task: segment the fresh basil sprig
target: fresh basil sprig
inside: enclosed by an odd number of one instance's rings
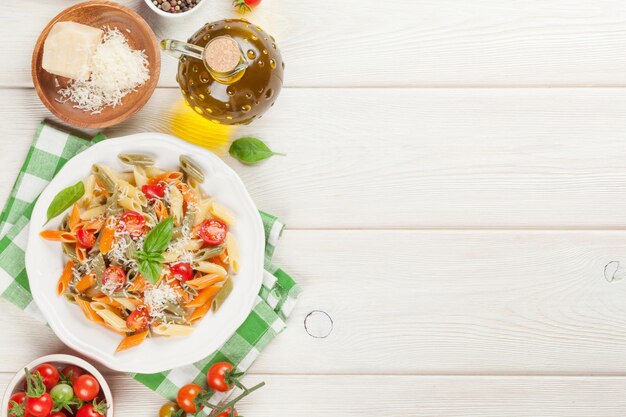
[[[149,232],[144,241],[143,250],[134,252],[134,257],[138,260],[139,272],[154,285],[159,280],[162,268],[162,264],[165,260],[163,253],[167,248],[172,238],[173,226],[173,219],[169,217],[158,224]]]
[[[47,210],[47,219],[46,223],[63,212],[70,207],[84,195],[85,190],[83,182],[79,180],[79,182],[62,190],[54,197]]]
[[[229,154],[240,161],[247,164],[252,164],[266,159],[274,155],[278,155],[285,156],[285,154],[274,152],[263,142],[259,139],[252,137],[242,137],[232,142],[232,143],[229,149]]]

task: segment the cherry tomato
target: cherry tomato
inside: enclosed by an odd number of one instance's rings
[[[227,382],[227,374],[233,370],[233,365],[227,362],[217,362],[211,366],[207,375],[207,382],[209,387],[217,391],[224,392],[229,391],[233,386]]]
[[[132,332],[139,332],[143,331],[147,329],[150,323],[150,319],[149,312],[147,306],[141,304],[130,314],[126,321],[126,325],[128,329]]]
[[[33,371],[33,374],[37,372],[41,375],[43,382],[45,386],[48,391],[52,389],[59,381],[59,373],[56,367],[48,363],[44,363],[36,367]]]
[[[165,188],[163,184],[164,183],[159,183],[155,184],[147,184],[142,186],[142,191],[147,198],[150,199],[154,199],[163,197],[165,193]]]
[[[74,393],[80,400],[85,401],[91,401],[98,395],[100,388],[98,381],[92,376],[87,374],[85,374],[78,377],[74,385]]]
[[[53,407],[53,401],[49,393],[44,393],[41,397],[35,398],[31,397],[27,397],[25,404],[25,408],[26,412],[35,417],[47,417],[50,413]]]
[[[180,388],[177,395],[177,400],[178,406],[188,413],[196,413],[196,406],[194,401],[197,396],[202,392],[202,388],[196,384],[188,384]]]
[[[8,403],[9,416],[11,416],[10,410],[14,408],[14,404],[11,402],[15,402],[18,406],[23,406],[26,399],[26,395],[25,392],[18,392],[13,394],[10,398],[9,405]],[[28,413],[24,413],[24,417],[27,417]]]
[[[125,228],[132,237],[138,237],[144,234],[145,230],[145,220],[144,216],[137,212],[133,211],[128,211],[123,214],[120,218],[120,222]]]
[[[221,221],[217,219],[210,219],[204,221],[201,226],[199,232],[200,236],[204,242],[210,245],[216,245],[221,244],[224,240],[226,236],[227,228],[226,224]]]
[[[81,246],[88,249],[93,247],[95,243],[96,239],[95,235],[89,231],[83,229],[79,229],[76,234],[78,242]]]
[[[59,412],[54,412],[48,415],[48,417],[67,417],[65,413],[58,411]]]
[[[230,407],[215,416],[213,417],[229,417],[230,415],[231,409]],[[236,409],[234,409],[234,413],[233,414],[234,416],[238,416],[238,413]]]
[[[176,403],[172,402],[168,402],[161,407],[159,411],[159,417],[170,417],[180,409],[180,408]]]
[[[77,411],[76,416],[77,417],[104,417],[104,413],[99,412],[92,404],[85,404]]]
[[[73,365],[67,365],[62,369],[61,373],[67,378],[69,377],[71,383],[74,384],[77,378],[85,373],[83,369],[77,366]]]
[[[109,287],[113,285],[108,283],[113,283],[116,285],[113,288],[114,291],[118,291],[122,290],[126,282],[126,275],[124,271],[120,266],[113,265],[106,268],[104,272],[102,280],[103,286]]]
[[[191,280],[193,277],[193,269],[191,265],[187,263],[180,262],[170,266],[170,272],[173,277],[183,282]]]
[[[247,5],[251,7],[255,7],[259,5],[260,4],[262,0],[244,0]]]

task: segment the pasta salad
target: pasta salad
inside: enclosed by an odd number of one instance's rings
[[[132,348],[153,336],[185,336],[193,331],[193,325],[210,311],[217,311],[233,289],[232,278],[239,271],[239,257],[237,241],[229,229],[236,217],[226,208],[203,193],[199,186],[204,182],[204,174],[197,164],[187,156],[180,156],[180,169],[169,171],[155,167],[153,158],[146,154],[119,154],[119,159],[130,168],[122,173],[100,164],[93,165],[91,174],[82,181],[59,192],[48,208],[48,219],[71,208],[61,222],[59,229],[39,232],[44,239],[60,242],[67,260],[57,286],[57,294],[78,305],[87,319],[111,329],[123,336],[116,352]]]

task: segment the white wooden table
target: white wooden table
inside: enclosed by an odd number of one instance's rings
[[[249,18],[274,34],[286,60],[286,87],[276,105],[263,119],[232,134],[255,134],[289,156],[246,168],[217,150],[242,177],[259,207],[281,217],[289,225],[275,260],[298,280],[305,290],[287,329],[254,364],[249,381],[265,380],[269,386],[241,405],[242,414],[259,417],[384,416],[626,416],[626,281],[607,283],[603,273],[606,263],[626,260],[626,4],[621,0],[341,0],[268,0]],[[30,56],[36,37],[47,22],[75,0],[26,0],[3,5],[0,27],[0,153],[3,166],[0,196],[6,198],[39,121],[50,116],[31,89]],[[0,390],[23,364],[41,355],[67,350],[52,333],[6,302],[0,302]],[[175,132],[196,140],[207,133],[175,113],[180,94],[174,79],[175,61],[164,56],[160,86],[144,110],[127,122],[105,131],[110,137],[141,131]],[[151,14],[141,0],[124,1],[147,17],[158,36],[184,39],[205,22],[234,15],[228,0],[212,0],[196,17],[168,23]],[[109,373],[115,393],[118,417],[155,416],[163,399],[124,375]],[[334,319],[334,331],[325,339],[312,339],[302,326],[305,315],[319,308]]]

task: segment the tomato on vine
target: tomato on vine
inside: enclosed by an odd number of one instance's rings
[[[235,386],[242,387],[238,379],[243,374],[232,371],[234,370],[234,366],[227,362],[217,362],[211,366],[207,374],[207,383],[213,390],[221,392],[227,392]]]
[[[187,413],[196,413],[197,409],[195,401],[197,396],[202,393],[202,389],[199,385],[191,383],[193,384],[188,384],[180,388],[177,395],[177,402],[179,407]]]
[[[39,365],[34,369],[33,373],[37,373],[37,372],[41,375],[43,382],[45,386],[48,391],[52,389],[59,381],[59,373],[56,367],[48,363],[44,363]]]
[[[107,406],[104,401],[100,402],[94,401],[93,403],[89,403],[84,405],[77,410],[76,417],[104,417],[107,411]]]
[[[10,398],[8,406],[8,415],[12,417],[26,417],[29,415],[25,411],[25,402],[27,397],[25,392],[18,392],[13,394]]]
[[[73,388],[75,396],[82,401],[90,401],[94,399],[98,394],[100,390],[100,386],[98,382],[92,375],[84,374],[77,378]]]
[[[34,417],[47,417],[53,409],[53,400],[49,393],[46,392],[46,387],[42,377],[39,372],[31,373],[25,368],[27,391],[26,389],[25,412]]]
[[[252,8],[256,7],[260,4],[262,0],[233,0],[233,3],[234,7],[238,8],[241,13],[250,12]]]

